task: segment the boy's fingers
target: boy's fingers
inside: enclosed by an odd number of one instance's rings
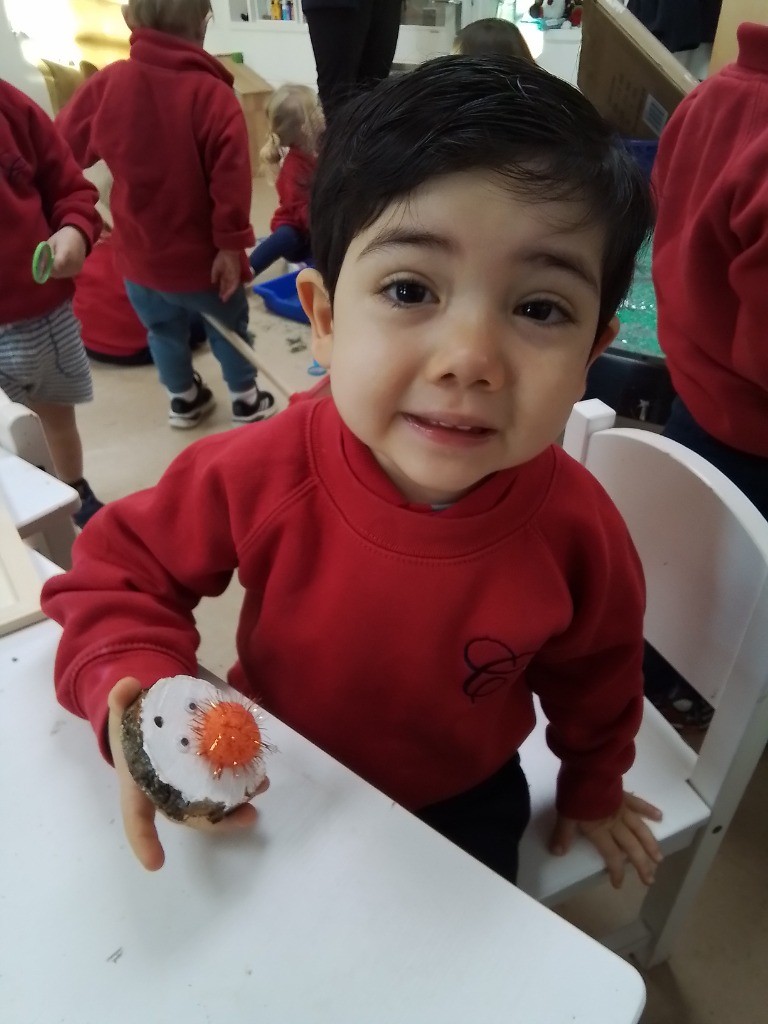
[[[110,711],[121,716],[126,709],[141,692],[143,688],[139,680],[134,677],[124,677],[117,682],[110,692],[108,699],[108,706]]]
[[[642,819],[637,819],[629,824],[634,835],[641,846],[644,852],[653,862],[657,864],[663,860],[663,855],[660,847],[656,839]]]
[[[163,849],[159,840],[155,824],[155,808],[151,800],[132,783],[121,788],[121,806],[125,833],[133,852],[144,868],[149,871],[156,871],[162,867],[165,859]]]
[[[258,816],[258,810],[249,802],[238,807],[228,814],[219,822],[213,823],[204,818],[189,818],[184,822],[199,831],[210,832],[220,832],[234,831],[252,827]],[[265,778],[254,795],[254,798],[269,789],[269,779]]]
[[[189,818],[184,823],[198,831],[209,833],[225,833],[249,828],[254,825],[258,814],[257,809],[251,804],[244,804],[225,816],[221,821],[213,823],[204,818]]]
[[[122,714],[144,688],[136,677],[124,677],[115,684],[108,697],[109,717],[108,727],[110,747],[119,783],[121,808],[125,835],[133,852],[144,868],[150,871],[158,870],[164,864],[164,852],[155,827],[155,807],[151,800],[141,791],[132,778],[122,749],[121,726]]]
[[[662,810],[632,793],[625,793],[625,806],[630,810],[650,820],[659,821],[663,818]]]
[[[655,864],[641,840],[630,827],[624,824],[618,824],[613,831],[614,838],[618,846],[635,869],[638,875],[645,885],[650,885],[655,879]]]
[[[624,852],[608,832],[601,831],[592,833],[588,836],[604,860],[609,876],[611,884],[614,888],[620,888],[624,880],[626,857]]]
[[[573,820],[559,816],[549,842],[549,849],[552,854],[558,856],[564,855],[569,849],[576,833],[577,823]]]

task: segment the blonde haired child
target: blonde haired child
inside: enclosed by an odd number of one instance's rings
[[[317,143],[322,123],[322,117],[316,95],[308,86],[287,84],[275,90],[268,104],[267,115],[270,126],[270,137],[260,153],[263,163],[275,181],[278,197],[278,205],[270,224],[270,236],[262,240],[251,253],[250,264],[255,274],[259,274],[281,257],[293,262],[306,260],[310,256],[309,203],[310,190],[315,168]]]
[[[468,25],[457,34],[452,51],[458,55],[473,57],[495,56],[512,57],[533,62],[533,58],[522,34],[516,25],[511,22],[498,18],[480,19]]]

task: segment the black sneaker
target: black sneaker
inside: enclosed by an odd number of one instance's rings
[[[273,396],[269,391],[259,390],[256,401],[251,403],[241,399],[235,400],[232,404],[232,422],[243,424],[259,421],[270,417],[275,411],[275,401]]]
[[[193,428],[212,412],[215,406],[215,400],[211,391],[204,383],[198,373],[193,373],[193,379],[198,392],[193,399],[188,401],[179,397],[175,397],[171,400],[169,414],[169,424],[172,428],[183,429]]]
[[[72,519],[81,530],[91,518],[103,507],[103,503],[97,499],[86,480],[82,479],[71,485],[77,490],[80,497],[81,503],[81,507],[72,515]]]

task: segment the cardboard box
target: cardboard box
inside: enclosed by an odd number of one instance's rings
[[[234,90],[244,112],[248,134],[250,159],[253,177],[263,174],[259,153],[266,142],[269,132],[269,127],[266,111],[267,104],[273,89],[260,75],[243,63],[237,61],[230,56],[219,56],[218,59],[234,77]]]
[[[676,106],[699,83],[662,44],[617,0],[585,0],[582,27],[582,45],[577,79],[579,88],[605,118],[611,122],[623,136],[639,139],[657,139]]]

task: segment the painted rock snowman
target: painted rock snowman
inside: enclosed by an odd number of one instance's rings
[[[260,715],[259,707],[232,688],[220,689],[207,681],[188,676],[177,676],[160,680],[142,693],[124,712],[122,723],[123,748],[130,771],[137,784],[169,818],[180,821],[193,817],[204,817],[213,822],[219,821],[230,811],[253,797],[265,779],[264,754],[266,748],[258,722]]]

